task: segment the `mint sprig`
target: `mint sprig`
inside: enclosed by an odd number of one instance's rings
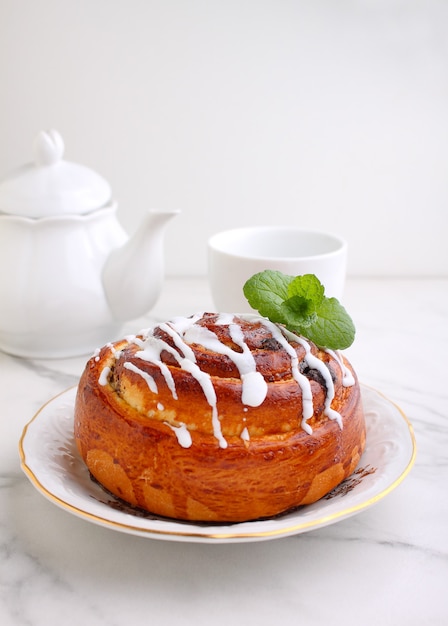
[[[266,270],[252,276],[245,284],[243,288],[244,294],[252,308],[272,321],[283,325],[291,331],[301,335],[312,341],[320,347],[337,350],[348,348],[353,343],[355,336],[355,328],[352,320],[344,308],[336,298],[329,298],[325,296],[324,287],[313,273],[295,277],[286,275],[278,271]]]

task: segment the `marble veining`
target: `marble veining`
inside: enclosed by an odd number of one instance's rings
[[[0,411],[0,623],[4,626],[49,626],[60,623],[116,626],[145,623],[204,625],[249,624],[298,623],[313,626],[328,625],[447,625],[448,535],[445,524],[448,517],[448,395],[446,357],[448,353],[448,280],[438,279],[350,279],[343,299],[357,326],[357,340],[347,353],[363,383],[376,388],[401,407],[414,427],[418,446],[416,464],[402,484],[379,503],[352,518],[302,535],[256,543],[216,545],[159,541],[120,533],[87,522],[55,506],[34,489],[21,470],[17,444],[24,426],[45,402],[76,383],[88,357],[60,360],[24,360],[0,353],[2,404]],[[147,317],[127,325],[123,335],[148,326],[151,322],[213,308],[207,284],[203,279],[172,279],[166,281],[160,301]]]

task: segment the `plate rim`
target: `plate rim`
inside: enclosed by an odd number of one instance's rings
[[[412,469],[416,458],[417,450],[416,438],[412,424],[400,406],[374,387],[360,382],[361,392],[364,388],[373,392],[395,408],[405,422],[410,439],[412,452],[406,466],[393,481],[378,492],[365,500],[347,507],[341,510],[325,514],[320,517],[269,530],[261,530],[234,532],[226,532],[221,530],[214,532],[209,525],[206,530],[196,532],[188,531],[189,522],[160,518],[161,522],[180,524],[185,528],[172,530],[168,529],[146,528],[111,519],[83,509],[61,498],[44,485],[28,463],[24,447],[29,429],[47,407],[62,397],[71,393],[77,389],[78,385],[74,385],[58,393],[43,404],[26,424],[23,429],[19,442],[19,451],[21,468],[35,488],[50,501],[60,508],[80,518],[100,526],[130,534],[157,539],[205,542],[228,542],[257,541],[285,537],[324,527],[347,518],[364,510],[381,500],[394,490],[406,477]],[[231,524],[232,529],[249,522]],[[225,527],[225,523],[221,526],[217,525],[218,529]],[[265,520],[252,520],[256,523]],[[83,462],[79,457],[78,461]]]

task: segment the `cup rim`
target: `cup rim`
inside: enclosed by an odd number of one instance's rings
[[[327,258],[342,253],[347,247],[347,241],[342,237],[332,232],[314,229],[304,229],[296,227],[280,226],[251,226],[247,227],[240,227],[221,231],[212,235],[208,240],[208,249],[227,256],[260,261],[295,261],[299,260]],[[237,235],[252,234],[261,234],[266,232],[277,233],[284,233],[311,236],[325,238],[330,241],[334,242],[334,248],[327,251],[315,254],[293,255],[279,255],[257,254],[245,253],[230,246],[225,245],[225,241],[230,237]]]

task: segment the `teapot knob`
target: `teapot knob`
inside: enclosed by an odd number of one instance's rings
[[[37,166],[45,166],[52,165],[62,159],[64,151],[64,143],[60,134],[56,130],[52,129],[47,131],[41,131],[37,136],[34,142],[34,161]]]

